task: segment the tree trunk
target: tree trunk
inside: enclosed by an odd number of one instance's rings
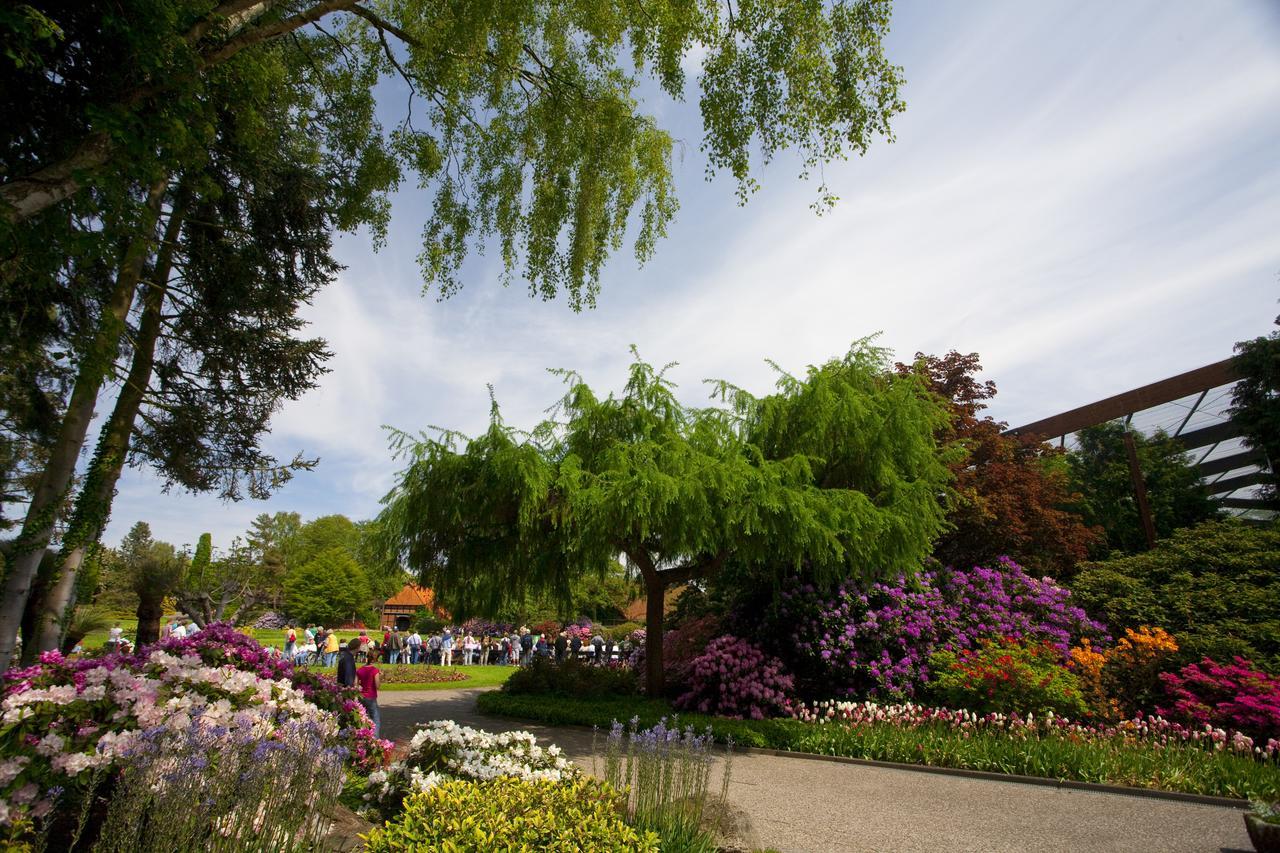
[[[20,664],[24,667],[34,665],[41,650],[38,641],[41,618],[58,565],[57,554],[47,548],[32,582],[27,604],[23,611],[21,627],[23,642]]]
[[[646,670],[646,691],[650,697],[658,698],[662,696],[665,688],[663,652],[663,628],[665,604],[665,582],[656,575],[652,578],[646,576],[646,635],[645,648]]]
[[[158,641],[159,637],[163,606],[163,596],[155,596],[142,589],[139,593],[139,604],[136,612],[137,620],[137,628],[135,640],[135,650]]]
[[[51,537],[59,504],[71,485],[78,456],[83,446],[99,390],[112,363],[147,255],[155,239],[154,226],[158,216],[166,182],[158,182],[151,189],[147,205],[147,213],[138,236],[131,241],[123,257],[113,292],[102,313],[91,347],[81,361],[72,393],[57,439],[31,500],[22,531],[15,546],[13,562],[6,576],[0,607],[0,675],[8,668],[32,582]]]
[[[179,199],[169,218],[153,276],[145,295],[130,370],[110,416],[102,428],[98,446],[74,508],[60,554],[60,572],[45,604],[39,638],[40,651],[60,648],[64,630],[75,605],[74,596],[77,577],[89,547],[100,538],[109,517],[116,486],[127,456],[134,425],[151,378],[156,344],[161,330],[165,290],[183,217],[182,203]]]

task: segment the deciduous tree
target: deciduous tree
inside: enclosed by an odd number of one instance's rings
[[[495,404],[489,431],[471,441],[450,433],[405,444],[411,458],[378,521],[386,547],[439,593],[454,616],[494,612],[533,589],[567,599],[575,577],[604,573],[620,552],[642,577],[648,596],[646,657],[650,693],[663,690],[662,645],[664,591],[671,584],[714,574],[730,559],[782,574],[803,565],[823,578],[912,573],[943,522],[938,498],[949,478],[933,436],[946,414],[917,378],[889,372],[883,351],[861,345],[799,378],[782,374],[777,393],[759,399],[724,382],[714,386],[723,404],[696,409],[680,403],[666,374],[637,359],[623,393],[600,398],[574,373],[562,372],[569,389],[559,408],[561,420],[542,423],[526,434],[502,423]]]
[[[1037,575],[1049,574],[1059,578],[1070,578],[1076,564],[1088,557],[1090,547],[1101,539],[1101,530],[1087,526],[1074,507],[1081,497],[1072,490],[1065,454],[1036,437],[1005,435],[1006,424],[981,413],[996,393],[996,383],[975,378],[982,369],[978,354],[953,351],[942,357],[917,353],[913,365],[897,364],[897,371],[921,374],[932,390],[948,402],[952,418],[937,436],[942,443],[958,443],[966,449],[966,455],[952,464],[955,485],[947,506],[948,529],[934,543],[934,555],[945,564],[965,569],[992,564],[998,556],[1008,556]]]

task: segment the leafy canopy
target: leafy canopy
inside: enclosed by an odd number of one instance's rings
[[[285,600],[291,618],[309,624],[313,623],[331,626],[353,619],[367,619],[371,611],[371,596],[368,578],[365,572],[344,548],[336,547],[322,552],[287,577],[285,584]]]
[[[9,121],[0,141],[0,245],[16,234],[12,224],[32,221],[81,194],[146,183],[187,160],[219,120],[201,98],[224,64],[276,47],[289,52],[321,95],[296,118],[334,159],[351,159],[349,205],[338,209],[339,228],[367,223],[379,240],[389,220],[388,194],[412,173],[433,199],[419,260],[428,285],[447,295],[460,284],[460,266],[469,252],[496,245],[507,273],[522,269],[532,292],[548,298],[563,289],[576,307],[593,301],[603,263],[634,226],[636,257],[647,258],[677,209],[670,166],[675,141],[650,114],[652,97],[682,99],[686,93],[685,58],[703,56],[697,82],[708,173],[730,172],[743,199],[753,191],[752,160],[768,161],[783,150],[795,150],[803,173],[867,148],[901,109],[901,71],[883,56],[891,9],[887,0],[826,3],[758,0],[720,4],[683,0],[501,3],[485,0],[451,3],[416,0],[261,0],[122,0],[109,6],[52,0],[31,0],[28,15],[0,14],[0,33],[12,47],[0,63],[0,104]],[[374,85],[394,77],[407,88],[405,108],[375,112]],[[830,204],[835,196],[822,185],[818,204]]]
[[[1125,427],[1116,421],[1087,428],[1078,433],[1078,447],[1068,455],[1072,489],[1081,495],[1077,508],[1087,524],[1101,527],[1106,534],[1105,549],[1132,554],[1146,547],[1124,444]],[[1204,491],[1198,471],[1179,442],[1161,431],[1149,436],[1134,431],[1133,436],[1157,536],[1167,538],[1177,529],[1191,526],[1216,517],[1217,509]]]
[[[620,552],[650,585],[713,574],[731,558],[784,574],[806,564],[824,577],[912,573],[943,523],[938,500],[949,478],[933,437],[947,415],[916,378],[888,372],[884,351],[860,343],[845,356],[809,370],[803,379],[782,374],[775,394],[758,399],[724,382],[713,383],[718,404],[699,409],[681,404],[666,373],[636,358],[622,393],[601,398],[574,372],[557,371],[569,387],[551,418],[526,433],[504,424],[495,405],[488,431],[472,440],[449,432],[415,441],[400,433],[398,440],[411,459],[377,521],[384,546],[433,587],[453,614],[492,613],[533,589],[567,597],[575,577],[604,572]]]

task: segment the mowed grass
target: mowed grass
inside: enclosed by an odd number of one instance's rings
[[[494,687],[504,683],[517,668],[510,666],[470,665],[445,668],[423,665],[377,664],[384,676],[379,691],[430,690]],[[422,676],[442,669],[463,674],[465,680],[437,681],[412,681],[414,677]],[[335,668],[312,667],[313,671],[332,676],[335,672]]]

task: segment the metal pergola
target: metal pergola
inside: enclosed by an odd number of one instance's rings
[[[1035,434],[1069,449],[1075,433],[1087,427],[1122,419],[1127,429],[1150,434],[1160,430],[1177,439],[1188,453],[1195,454],[1196,464],[1207,492],[1226,510],[1247,520],[1269,521],[1276,515],[1258,498],[1258,487],[1267,480],[1271,465],[1265,454],[1245,445],[1238,425],[1231,420],[1228,410],[1234,386],[1239,378],[1230,358],[1008,430],[1012,434]],[[1140,505],[1145,504],[1145,491],[1132,449],[1130,457],[1136,496]]]

